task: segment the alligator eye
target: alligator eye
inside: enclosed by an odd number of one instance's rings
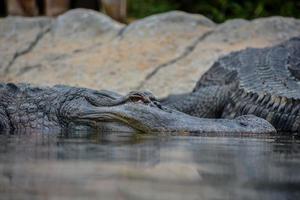
[[[162,108],[161,104],[157,101],[152,102],[159,108],[162,109]]]
[[[129,95],[128,98],[130,101],[137,102],[142,101],[142,102],[147,104],[152,102],[150,96],[145,95],[147,94],[141,93],[133,93]]]
[[[129,98],[130,101],[135,102],[145,102],[145,98],[139,95],[131,95]]]

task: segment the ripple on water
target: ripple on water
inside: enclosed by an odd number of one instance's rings
[[[123,133],[105,134],[83,133],[69,134],[67,138],[54,134],[27,133],[22,135],[0,136],[0,199],[119,199],[176,199],[300,199],[300,142],[292,138],[269,138],[265,139],[248,137],[148,137],[130,136]]]

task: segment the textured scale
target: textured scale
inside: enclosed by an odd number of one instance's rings
[[[222,103],[224,109],[216,111],[224,118],[234,118],[242,115],[253,114],[268,120],[278,131],[287,131],[300,132],[300,60],[300,38],[293,38],[274,47],[262,48],[248,48],[244,50],[232,53],[217,60],[207,72],[200,78],[191,94],[184,96],[195,97],[190,99],[191,105],[197,104],[208,105],[206,109],[204,105],[197,110],[196,114],[188,112],[190,109],[183,109],[182,103],[189,97],[185,97],[175,102],[166,103],[166,105],[176,108],[184,112],[197,116],[201,116],[206,113],[211,109],[209,105],[212,103],[213,96],[217,96],[222,100],[228,100]],[[215,92],[216,90],[209,91],[211,86],[222,88],[222,90],[231,92],[225,93]],[[210,95],[200,99],[195,99],[196,96]],[[229,94],[228,98],[221,95]],[[201,91],[207,90],[205,94]],[[164,102],[168,102],[168,97]]]
[[[62,110],[63,105],[72,104],[74,98],[82,98],[92,105],[109,105],[113,96],[118,97],[118,95],[110,92],[110,96],[105,96],[106,91],[101,91],[101,95],[99,91],[83,88],[78,88],[59,85],[52,87],[35,87],[25,84],[15,84],[9,83],[7,84],[0,84],[0,132],[4,130],[23,130],[23,131],[35,129],[46,130],[60,129],[68,125],[68,118],[64,115],[68,110]],[[78,105],[73,105],[74,107],[78,107]]]
[[[59,123],[56,113],[55,113],[57,109],[53,110],[53,106],[56,101],[61,101],[57,98],[61,95],[55,95],[58,91],[55,87],[50,89],[51,88],[38,88],[30,87],[24,84],[15,85],[13,84],[3,84],[0,90],[0,99],[7,102],[6,110],[6,114],[10,121],[12,129],[24,129],[22,130],[39,128],[48,129],[57,128]],[[60,91],[62,95],[63,94],[63,91]]]

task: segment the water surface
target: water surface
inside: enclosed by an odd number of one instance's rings
[[[0,134],[0,200],[15,199],[25,200],[46,199],[80,200],[85,199],[112,199],[121,200],[125,199],[158,200],[224,199],[300,199],[300,141],[292,138],[215,137],[132,137],[115,135],[111,137],[105,137],[101,134],[83,135],[74,137],[71,133],[68,137],[59,137],[54,134],[33,134],[5,136]]]

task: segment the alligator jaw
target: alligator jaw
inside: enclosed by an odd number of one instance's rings
[[[175,135],[185,134],[186,135],[200,135],[204,133],[231,134],[272,134],[277,133],[275,129],[270,123],[263,119],[250,115],[241,116],[235,119],[208,119],[193,117],[177,111],[166,109],[160,107],[150,106],[146,104],[135,102],[127,102],[127,103],[119,105],[107,107],[86,107],[77,117],[78,120],[83,121],[91,121],[97,123],[104,124],[108,122],[114,122],[122,127],[123,126],[131,127],[134,130],[145,133],[171,133]]]

